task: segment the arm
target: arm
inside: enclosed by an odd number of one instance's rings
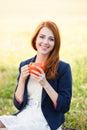
[[[71,101],[72,91],[72,80],[71,69],[69,65],[67,65],[69,64],[65,65],[60,75],[60,77],[57,83],[57,89],[59,90],[55,91],[54,88],[48,83],[46,83],[45,86],[43,86],[45,90],[51,99],[54,105],[55,109],[59,112],[65,113],[66,112],[69,110]]]
[[[16,108],[20,110],[21,109],[22,109],[24,98],[25,86],[25,82],[29,74],[28,65],[23,65],[25,66],[21,67],[22,66],[20,63],[19,72],[19,73],[17,85],[14,95],[14,104],[16,107]]]
[[[57,105],[58,94],[51,85],[47,82],[44,86],[43,88],[44,88],[47,94],[48,94],[52,101],[55,109]]]

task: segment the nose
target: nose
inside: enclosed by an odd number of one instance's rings
[[[46,37],[43,42],[45,43],[43,44],[48,44],[48,39]]]

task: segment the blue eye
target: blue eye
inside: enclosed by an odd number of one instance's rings
[[[49,40],[54,41],[54,39],[52,38]]]
[[[54,41],[54,38],[49,38],[50,41]]]

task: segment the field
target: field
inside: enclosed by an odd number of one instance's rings
[[[87,28],[87,21],[81,21],[78,25],[78,21],[76,22],[71,22],[67,24],[63,25],[63,29],[62,27],[62,23],[60,26],[61,36],[61,45],[60,56],[61,60],[63,60],[70,63],[72,69],[73,83],[73,93],[72,97],[71,108],[69,112],[65,115],[66,117],[66,121],[64,124],[65,127],[71,128],[75,128],[78,130],[87,130]],[[13,95],[16,84],[16,81],[18,73],[18,68],[20,61],[24,60],[31,57],[31,56],[35,55],[36,52],[32,50],[30,43],[30,39],[31,33],[27,31],[20,32],[16,31],[18,32],[0,32],[0,115],[6,114],[8,115],[13,113],[17,111],[16,109],[13,105]]]

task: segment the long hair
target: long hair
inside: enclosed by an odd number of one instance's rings
[[[54,41],[55,41],[53,50],[51,51],[45,63],[45,68],[46,78],[49,79],[54,79],[57,75],[57,71],[59,63],[59,57],[60,43],[61,42],[60,39],[60,35],[59,30],[57,26],[54,22],[50,21],[44,21],[46,22],[41,22],[37,27],[33,36],[31,40],[32,47],[36,50],[37,50],[35,41],[36,41],[37,36],[40,30],[44,27],[46,27],[50,29],[53,33],[54,37]]]

